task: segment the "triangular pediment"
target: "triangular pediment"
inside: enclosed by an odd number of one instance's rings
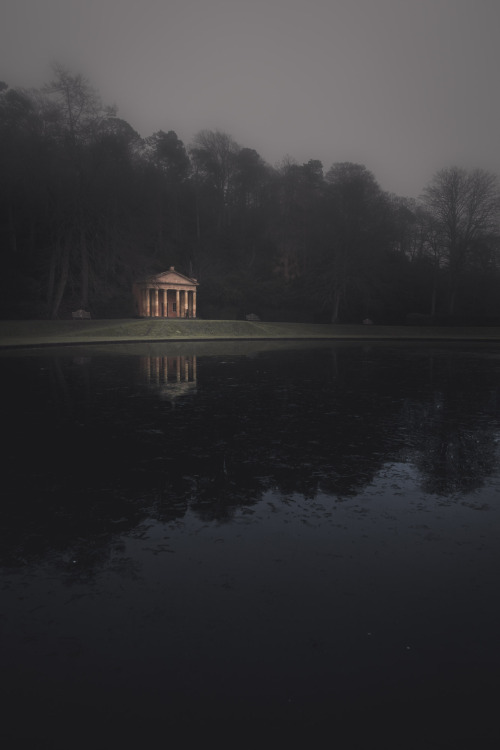
[[[156,284],[189,285],[197,286],[198,284],[197,280],[182,274],[171,267],[169,270],[150,277],[146,281]]]

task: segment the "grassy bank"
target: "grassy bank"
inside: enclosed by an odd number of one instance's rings
[[[338,325],[207,320],[121,319],[117,320],[50,321],[46,320],[22,321],[0,321],[0,347],[16,347],[127,342],[236,340],[319,340],[324,339],[339,340],[454,340],[500,341],[500,327],[446,327]]]

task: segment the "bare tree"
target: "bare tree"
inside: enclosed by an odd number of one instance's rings
[[[47,98],[56,104],[59,110],[65,134],[72,146],[87,141],[92,138],[100,125],[108,118],[116,115],[116,107],[104,107],[97,93],[86,78],[80,74],[75,75],[56,62],[53,66],[54,79],[42,89]]]
[[[341,309],[355,292],[365,298],[365,316],[369,313],[369,289],[373,286],[380,250],[386,243],[386,223],[389,217],[388,199],[379,186],[373,174],[363,165],[347,162],[333,164],[325,176],[328,187],[326,198],[328,214],[327,233],[328,243],[322,261],[321,282],[317,287],[324,307],[328,307],[332,310],[331,323],[339,322]]]
[[[450,284],[448,312],[451,316],[455,313],[456,299],[460,282],[473,257],[476,248],[498,236],[500,209],[500,194],[497,176],[478,168],[469,172],[456,166],[438,171],[425,190],[423,196],[423,203],[432,218],[436,239],[444,249]]]
[[[230,209],[232,196],[233,180],[236,170],[236,157],[240,150],[239,146],[229,134],[220,131],[202,130],[195,136],[190,149],[191,156],[194,163],[195,173],[204,180],[209,187],[214,190],[217,203],[217,226],[219,233],[223,226],[230,224]]]
[[[82,74],[73,75],[60,64],[53,65],[54,79],[41,90],[47,102],[45,109],[51,116],[53,134],[65,148],[68,167],[68,174],[72,174],[72,179],[67,182],[71,193],[70,207],[72,220],[68,225],[62,245],[54,245],[51,267],[60,267],[59,286],[63,289],[56,295],[52,305],[52,317],[57,317],[60,305],[69,276],[68,271],[72,259],[79,270],[80,282],[80,303],[83,308],[88,307],[91,264],[89,241],[90,230],[86,196],[85,173],[85,148],[94,141],[99,130],[108,119],[116,115],[116,107],[104,107],[97,93]]]

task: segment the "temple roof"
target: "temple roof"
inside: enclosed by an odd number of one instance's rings
[[[164,284],[181,285],[191,285],[196,286],[200,283],[194,278],[189,277],[180,273],[172,266],[171,266],[169,270],[156,275],[151,276],[141,279],[138,283]]]

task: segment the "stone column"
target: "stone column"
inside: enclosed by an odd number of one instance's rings
[[[177,289],[175,293],[176,305],[176,316],[179,317],[180,317],[180,293],[178,289]]]
[[[192,317],[195,318],[196,318],[196,290],[194,290],[192,294],[193,294],[192,311]]]
[[[144,309],[144,315],[148,317],[150,317],[151,313],[151,306],[150,291],[149,287],[146,287],[143,293],[144,295],[145,304]]]
[[[154,317],[158,317],[159,312],[158,311],[158,300],[159,292],[158,288],[155,288],[154,291],[153,307],[152,316]]]

